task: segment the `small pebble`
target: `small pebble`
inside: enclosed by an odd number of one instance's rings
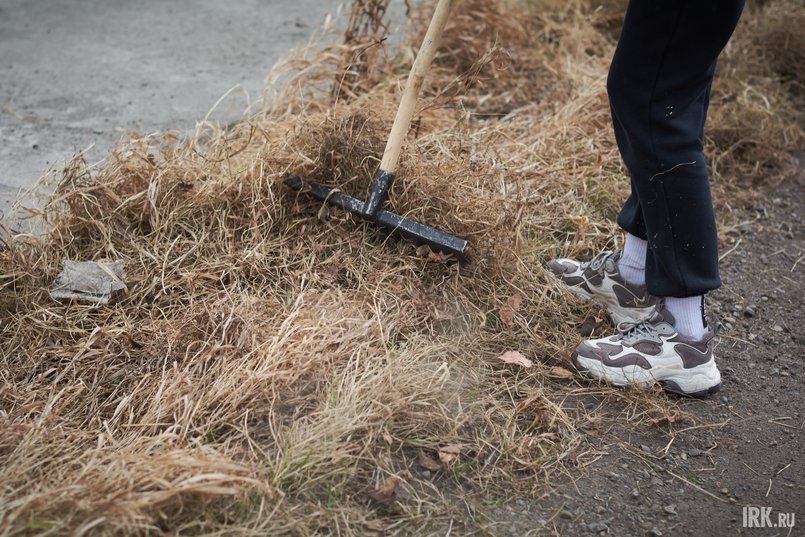
[[[664,512],[670,515],[677,515],[677,508],[676,504],[672,504],[668,505],[663,508]]]
[[[647,537],[662,537],[663,534],[658,528],[654,527],[652,529],[646,532]]]
[[[591,523],[587,524],[587,529],[592,532],[597,533],[601,532],[605,532],[608,530],[608,526],[602,523],[598,522],[594,523]]]
[[[643,452],[647,453],[651,453],[651,449],[649,446],[645,445],[641,445],[640,447]]]
[[[783,327],[779,325],[774,325],[772,328],[773,331],[778,333],[783,332]]]
[[[640,494],[640,492],[638,488],[634,488],[631,492],[631,497],[635,499],[639,498]]]
[[[688,453],[690,457],[696,457],[700,456],[703,452],[701,450],[694,448],[692,449],[690,449]]]

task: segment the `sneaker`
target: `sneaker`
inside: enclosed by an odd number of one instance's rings
[[[688,396],[701,397],[717,392],[721,386],[721,376],[714,359],[713,350],[715,339],[711,328],[701,341],[686,337],[675,331],[673,315],[662,306],[658,306],[649,318],[640,322],[626,322],[619,325],[617,335],[582,342],[572,354],[573,361],[578,369],[594,377],[617,386],[635,385],[645,389],[659,382],[666,390]]]
[[[592,300],[601,304],[607,309],[616,324],[624,322],[638,322],[650,316],[660,302],[658,298],[649,294],[645,285],[637,285],[626,282],[620,274],[617,264],[622,252],[604,251],[595,256],[590,262],[581,262],[564,258],[552,260],[547,263],[548,270],[563,283],[569,291],[588,300]]]

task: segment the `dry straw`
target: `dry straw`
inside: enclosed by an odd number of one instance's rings
[[[405,148],[402,169],[390,199],[392,209],[471,240],[473,263],[461,267],[380,235],[347,214],[327,210],[281,186],[282,175],[294,171],[362,195],[380,154],[428,7],[412,9],[408,37],[396,48],[383,43],[385,2],[356,1],[350,15],[343,45],[312,43],[272,72],[261,113],[224,129],[205,121],[191,140],[168,134],[131,139],[95,168],[74,160],[56,179],[55,193],[35,215],[50,231],[43,237],[11,231],[0,252],[0,534],[193,533],[349,534],[430,532],[452,518],[470,524],[460,499],[478,494],[490,499],[534,492],[580,472],[597,457],[578,426],[600,420],[596,399],[635,423],[670,428],[683,418],[683,403],[662,396],[591,386],[550,374],[580,337],[576,329],[585,317],[601,313],[564,295],[549,282],[541,265],[556,254],[582,256],[615,244],[613,218],[628,186],[611,134],[604,83],[623,3],[466,0],[455,12]],[[748,186],[779,182],[797,171],[792,153],[801,143],[801,12],[789,1],[752,8],[724,56],[715,87],[707,146],[718,204],[725,210],[751,195]],[[125,260],[129,292],[117,304],[103,307],[54,303],[47,291],[64,260],[119,259]],[[505,351],[519,351],[536,362],[529,370],[495,360]]]

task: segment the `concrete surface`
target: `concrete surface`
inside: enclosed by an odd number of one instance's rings
[[[206,115],[215,102],[234,86],[241,85],[253,100],[258,97],[266,73],[291,48],[304,44],[329,12],[336,12],[337,0],[0,0],[0,213],[7,212],[9,202],[21,188],[27,188],[47,168],[94,144],[88,155],[90,162],[102,158],[127,130],[145,133],[167,130],[187,131]],[[216,110],[214,118],[225,123],[240,118],[249,101],[241,90],[235,92]]]

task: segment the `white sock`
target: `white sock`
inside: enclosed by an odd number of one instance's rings
[[[645,285],[645,268],[647,249],[648,245],[647,241],[628,233],[627,232],[622,255],[617,264],[621,275],[626,282],[637,285]]]
[[[704,305],[704,299],[703,295],[683,298],[668,297],[664,298],[664,306],[673,316],[675,320],[674,327],[680,334],[699,340],[703,338],[707,332]]]

